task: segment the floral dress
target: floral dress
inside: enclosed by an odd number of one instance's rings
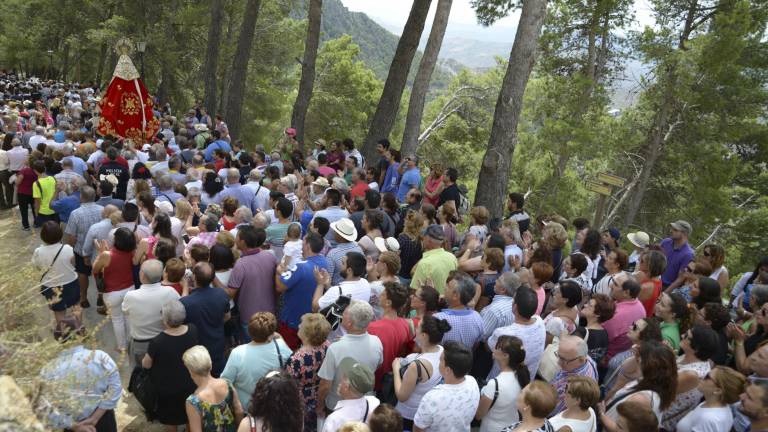
[[[227,397],[222,401],[218,403],[210,403],[202,400],[194,393],[186,399],[199,413],[201,417],[202,432],[236,432],[238,425],[236,424],[233,406],[233,396],[234,388],[229,383]]]
[[[296,379],[299,385],[304,405],[304,432],[315,432],[317,425],[317,417],[316,410],[318,402],[318,388],[320,379],[317,374],[325,357],[329,344],[327,340],[323,344],[317,347],[311,347],[303,346],[292,355],[286,366],[287,371]]]

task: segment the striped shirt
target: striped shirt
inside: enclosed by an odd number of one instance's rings
[[[496,294],[490,304],[483,308],[480,314],[483,320],[483,333],[482,340],[486,341],[492,334],[495,329],[511,325],[514,321],[513,304],[513,298],[502,294]]]
[[[83,250],[86,236],[90,227],[102,220],[102,215],[103,207],[94,203],[83,203],[79,208],[75,210],[70,214],[68,222],[65,229],[65,234],[71,235],[77,238],[73,249],[77,255],[84,256]]]
[[[331,276],[331,281],[332,285],[339,285],[344,278],[340,273],[341,269],[341,262],[343,257],[349,252],[357,252],[363,254],[362,250],[356,242],[349,242],[347,243],[340,243],[335,247],[329,250],[326,256],[328,263],[328,272]]]
[[[472,309],[467,308],[460,310],[450,309],[446,309],[433,315],[435,318],[447,320],[451,327],[450,331],[444,334],[442,342],[443,344],[448,341],[454,341],[462,343],[464,346],[472,350],[475,344],[480,341],[483,335],[484,325],[483,320],[480,315]]]

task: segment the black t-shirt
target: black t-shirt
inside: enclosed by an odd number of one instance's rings
[[[118,199],[126,200],[127,186],[130,179],[130,175],[128,169],[116,161],[107,160],[99,169],[98,175],[113,175],[119,180],[113,196]]]
[[[198,344],[198,333],[194,324],[188,324],[188,330],[184,335],[172,336],[162,332],[149,343],[148,353],[154,362],[150,371],[150,376],[158,392],[162,394],[174,394],[194,391],[196,387],[182,361],[182,356],[186,350]]]
[[[590,356],[598,365],[607,352],[608,344],[609,340],[607,331],[598,329],[586,329],[588,332],[587,347]]]
[[[757,331],[753,335],[748,337],[744,342],[745,354],[748,356],[752,354],[758,347],[762,342],[768,338],[768,334],[765,333],[762,326],[758,326]]]
[[[452,184],[444,189],[439,196],[438,207],[449,201],[454,201],[455,206],[457,211],[460,204],[460,192],[456,184]]]
[[[390,163],[388,159],[387,158],[382,156],[379,160],[378,165],[379,174],[382,179],[385,175]],[[381,183],[380,185],[380,189],[382,187]]]

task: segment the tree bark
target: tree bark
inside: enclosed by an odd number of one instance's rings
[[[523,3],[522,11],[508,65],[496,106],[487,150],[484,156],[480,171],[475,198],[475,205],[485,206],[493,217],[501,217],[507,191],[512,157],[517,142],[517,128],[522,108],[524,94],[530,74],[534,65],[537,45],[546,13],[547,0],[528,0]]]
[[[447,26],[453,0],[439,0],[429,37],[412,87],[400,153],[407,156],[415,154],[418,146],[422,119],[425,101],[430,82],[438,57]]]
[[[216,101],[217,97],[216,93],[217,75],[221,35],[222,31],[223,7],[223,0],[212,0],[210,9],[211,17],[209,27],[206,55],[203,72],[204,80],[204,104],[210,117],[214,115],[217,107]]]
[[[230,83],[231,73],[230,63],[228,57],[224,61],[223,70],[221,75],[223,78],[220,82],[220,88],[219,88],[221,96],[218,101],[217,112],[224,112],[228,99],[228,88],[227,83]],[[224,46],[228,47],[232,45],[236,24],[234,7],[231,7],[229,11],[227,11],[228,18],[227,23],[227,30],[224,43]]]
[[[414,0],[390,67],[385,85],[362,149],[363,156],[370,161],[374,161],[376,143],[379,139],[388,138],[395,121],[403,91],[405,87],[410,68],[422,34],[430,6],[432,0]]]
[[[320,35],[322,8],[322,0],[310,0],[308,12],[308,25],[305,43],[305,48],[298,94],[293,107],[291,118],[291,126],[296,129],[296,139],[299,143],[299,147],[303,152],[304,146],[304,127],[305,119],[313,92],[315,77],[315,68]]]
[[[251,54],[256,24],[261,3],[261,0],[248,0],[246,5],[233,62],[227,102],[225,120],[228,125],[230,135],[233,141],[239,137],[242,109],[249,62]]]
[[[656,164],[662,155],[664,142],[669,139],[676,125],[668,125],[672,117],[675,99],[675,91],[677,80],[677,65],[673,63],[667,65],[667,69],[660,84],[664,86],[660,92],[663,99],[657,110],[654,120],[648,135],[645,158],[637,188],[628,205],[625,220],[626,227],[632,225],[635,221],[650,183],[651,177]],[[689,5],[683,29],[680,36],[677,49],[684,50],[694,26],[698,5],[698,0],[692,0]]]

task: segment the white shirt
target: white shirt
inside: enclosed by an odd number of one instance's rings
[[[440,384],[430,391],[424,396],[414,417],[414,425],[426,431],[443,432],[470,432],[470,424],[473,419],[479,403],[479,391],[477,383],[473,377],[466,375],[463,382],[456,384]]]
[[[9,162],[9,169],[12,171],[19,171],[26,165],[29,154],[28,150],[20,146],[16,146],[6,152]]]
[[[357,281],[343,281],[338,285],[331,287],[322,295],[318,301],[319,308],[322,309],[334,303],[341,295],[350,296],[352,300],[359,300],[368,303],[371,297],[371,288],[369,283],[366,279],[362,278]],[[327,337],[332,341],[346,334],[346,330],[341,325]]]
[[[288,268],[292,268],[295,264],[303,259],[302,244],[302,240],[295,240],[293,241],[287,241],[283,248],[283,257],[287,256],[291,258],[288,263]]]
[[[122,303],[122,310],[128,317],[130,334],[133,339],[142,340],[152,339],[164,330],[161,311],[164,304],[172,300],[178,300],[180,297],[174,288],[162,285],[158,282],[153,284],[144,284],[137,290],[131,290],[125,296]]]
[[[597,282],[594,286],[592,291],[593,295],[596,294],[603,294],[610,297],[611,295],[610,281],[618,277],[623,274],[627,275],[625,271],[621,271],[615,274],[607,274]]]
[[[326,418],[322,431],[325,432],[335,432],[344,425],[347,421],[358,421],[368,423],[374,409],[378,408],[380,401],[374,396],[365,396],[359,399],[343,400],[338,401],[335,410]]]
[[[705,408],[702,403],[680,420],[677,425],[677,432],[726,432],[730,431],[733,424],[733,417],[732,412],[729,406],[713,408]]]
[[[519,417],[516,405],[516,401],[521,391],[521,387],[517,379],[515,372],[510,371],[500,373],[496,378],[497,381],[489,380],[482,390],[481,395],[493,401],[495,392],[498,388],[498,396],[495,402],[483,418],[481,423],[480,432],[496,432],[501,430],[510,424],[519,420]]]
[[[0,171],[4,171],[9,170],[10,162],[10,161],[5,150],[0,149]]]
[[[588,408],[590,416],[587,420],[581,420],[569,418],[564,418],[562,412],[551,418],[549,420],[555,431],[567,426],[570,428],[572,432],[596,432],[596,416],[592,408]]]
[[[254,206],[259,209],[263,211],[269,210],[269,189],[258,182],[248,182],[245,186],[252,190],[255,195],[255,201]]]
[[[524,325],[516,323],[496,329],[488,339],[488,347],[495,347],[499,337],[506,335],[515,336],[521,339],[525,348],[526,355],[524,364],[529,368],[530,377],[535,377],[537,372],[543,351],[546,339],[546,333],[545,326],[542,319],[538,316],[532,316],[534,322],[529,325]],[[489,380],[495,377],[499,374],[500,370],[499,366],[494,361],[494,365],[488,376]]]
[[[32,258],[32,264],[39,269],[47,270],[50,266],[50,269],[41,283],[44,287],[55,287],[62,286],[77,280],[77,275],[72,260],[74,256],[73,248],[69,245],[64,245],[62,249],[62,243],[56,243],[54,244],[41,246],[35,249]],[[52,261],[61,247],[61,252],[51,268]]]
[[[46,137],[43,135],[35,135],[29,138],[29,145],[32,149],[36,149],[38,144],[45,142],[46,142]]]
[[[105,155],[103,151],[99,149],[100,150],[97,150],[88,157],[87,164],[90,165],[94,165],[102,159]]]
[[[150,172],[154,178],[155,177],[159,174],[157,173],[163,172],[168,173],[169,169],[168,162],[166,161],[161,161],[159,162],[155,162],[150,169]]]
[[[408,355],[400,365],[411,363],[417,359],[424,365],[431,364],[432,368],[432,372],[427,381],[417,382],[413,391],[408,399],[403,402],[397,401],[396,408],[404,418],[412,420],[415,415],[423,396],[441,382],[442,378],[439,368],[440,358],[443,352],[443,346],[437,345],[438,349],[436,352],[424,353],[413,353]],[[426,369],[422,368],[422,376],[426,379]]]

